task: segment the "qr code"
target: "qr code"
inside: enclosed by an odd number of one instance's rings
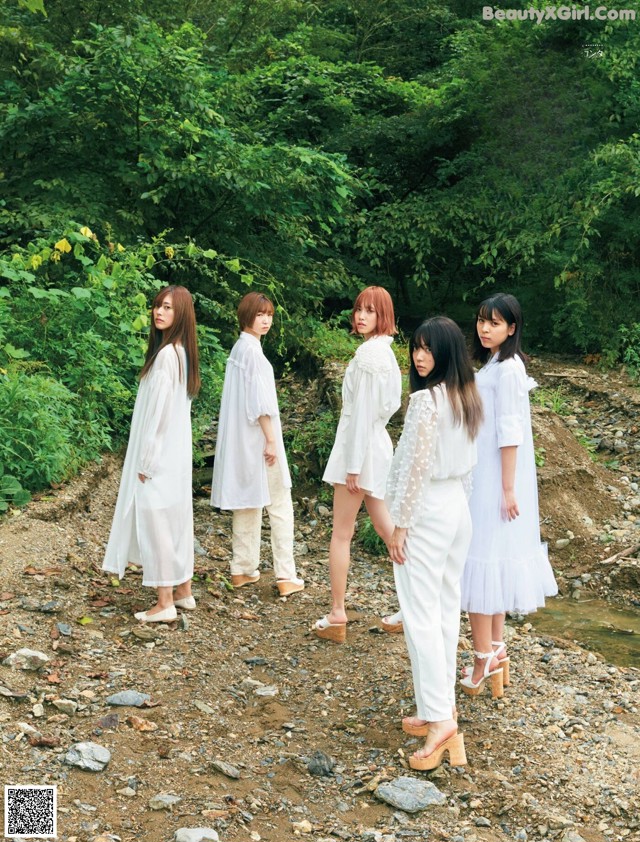
[[[57,786],[5,786],[5,823],[4,836],[10,838],[14,837],[29,838],[48,838],[57,836],[56,820],[57,816]]]

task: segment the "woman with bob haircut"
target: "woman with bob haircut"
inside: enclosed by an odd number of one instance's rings
[[[191,402],[200,389],[199,365],[194,305],[191,294],[183,286],[167,286],[160,290],[153,301],[150,335],[132,418],[129,441],[110,535],[102,568],[123,577],[128,562],[143,565],[143,586],[157,588],[157,602],[151,609],[134,614],[140,622],[171,622],[177,618],[176,606],[191,611],[196,605],[191,592],[194,556],[192,489],[192,467]]]
[[[261,338],[269,332],[273,321],[274,307],[269,298],[258,292],[250,292],[241,299],[237,312],[240,334],[227,361],[221,404],[212,483],[211,506],[233,511],[231,578],[234,587],[242,587],[259,581],[262,510],[267,507],[271,529],[271,543],[277,590],[282,597],[304,590],[304,581],[297,576],[293,552],[294,524],[291,482],[283,440],[273,368],[262,351]]]
[[[460,620],[460,581],[471,537],[471,519],[467,498],[472,468],[476,461],[475,440],[484,414],[463,334],[450,318],[439,316],[427,320],[418,327],[410,340],[410,400],[400,441],[395,452],[389,477],[386,500],[394,530],[387,544],[394,567],[394,574],[412,669],[417,715],[403,718],[402,729],[413,736],[426,736],[425,745],[408,759],[412,769],[428,770],[440,765],[444,751],[448,751],[451,766],[467,764],[462,734],[457,733],[455,705],[456,659]]]
[[[393,527],[384,503],[385,486],[394,448],[385,426],[399,408],[401,401],[401,374],[391,346],[396,329],[393,304],[389,293],[383,287],[371,286],[363,290],[356,298],[351,318],[352,332],[364,338],[346,370],[342,388],[342,408],[334,445],[322,480],[334,485],[332,536],[330,544],[329,563],[332,603],[330,612],[314,624],[313,629],[318,637],[340,643],[345,642],[347,620],[345,601],[351,542],[354,532],[356,517],[363,501],[376,531],[385,542],[389,540]]]

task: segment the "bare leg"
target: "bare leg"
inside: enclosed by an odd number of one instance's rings
[[[348,491],[346,485],[334,484],[333,511],[333,527],[329,555],[329,567],[331,587],[332,607],[327,617],[331,624],[341,624],[347,622],[345,606],[345,598],[348,572],[350,561],[350,546],[354,531],[356,517],[364,497],[364,492],[353,494]]]
[[[386,544],[393,534],[394,528],[384,500],[365,495],[364,500],[367,511],[370,517],[375,530]]]
[[[193,580],[189,579],[186,582],[182,583],[176,587],[173,596],[174,599],[183,599],[192,596],[192,591],[191,586]]]
[[[157,587],[157,603],[150,609],[146,613],[149,615],[153,615],[170,607],[173,606],[173,587]]]
[[[492,627],[491,631],[492,641],[503,641],[504,634],[505,614],[501,613],[502,614],[496,614],[492,616]]]
[[[492,627],[493,615],[488,615],[473,613],[469,612],[469,618],[472,634],[474,650],[477,652],[486,653],[492,652]],[[474,684],[482,678],[486,660],[475,658],[473,672],[471,678]],[[497,658],[494,657],[491,661],[490,670],[498,669],[500,665]]]

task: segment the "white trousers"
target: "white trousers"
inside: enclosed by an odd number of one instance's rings
[[[271,531],[271,543],[273,558],[273,565],[276,578],[289,580],[297,578],[293,552],[294,530],[294,518],[291,491],[283,485],[280,467],[277,463],[266,468],[271,503],[266,508],[268,513]],[[231,575],[253,575],[259,570],[260,556],[262,513],[262,508],[233,510],[232,531],[232,548]]]
[[[460,582],[471,537],[471,520],[468,505],[460,479],[431,481],[426,497],[425,505],[416,524],[409,529],[405,545],[405,565],[394,564],[395,582],[404,624],[405,638],[410,656],[418,718],[431,722],[451,719],[455,700],[456,662],[460,620]]]

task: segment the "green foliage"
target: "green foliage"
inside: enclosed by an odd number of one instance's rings
[[[546,407],[556,414],[563,415],[569,414],[568,402],[561,386],[553,388],[538,387],[531,392],[531,403],[535,405]]]
[[[634,377],[640,377],[640,323],[634,323],[629,327],[622,325],[619,330],[621,345],[621,358],[623,362]]]
[[[377,533],[374,528],[371,520],[368,516],[359,522],[356,535],[358,543],[362,546],[364,550],[373,555],[378,556],[388,556],[388,551],[384,542]]]

